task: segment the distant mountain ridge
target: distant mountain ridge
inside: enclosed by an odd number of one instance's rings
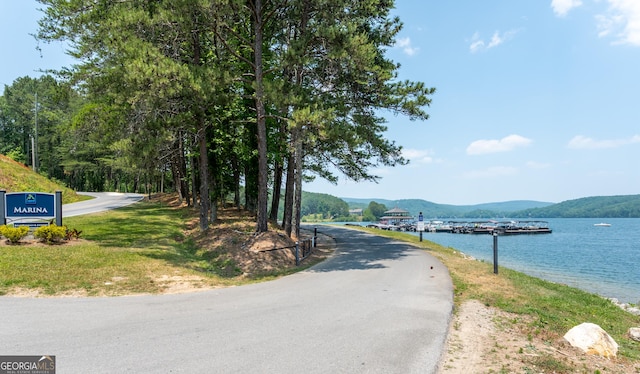
[[[359,208],[366,209],[371,201],[387,206],[390,209],[396,207],[409,211],[413,215],[417,216],[419,212],[423,212],[424,217],[435,218],[463,218],[467,217],[480,218],[489,218],[499,216],[511,215],[511,213],[527,209],[543,208],[553,205],[553,203],[527,200],[520,200],[501,202],[486,203],[473,205],[460,205],[440,204],[420,199],[409,199],[391,200],[375,198],[373,199],[351,198],[340,197],[342,200],[348,203],[350,208]]]
[[[527,200],[519,200],[471,205],[459,205],[439,204],[419,199],[410,199],[392,200],[384,199],[340,198],[348,203],[350,208],[359,208],[366,209],[371,200],[386,206],[390,209],[397,207],[408,211],[412,215],[417,216],[419,212],[423,212],[425,218],[499,218],[503,217],[512,218],[640,218],[640,195],[620,195],[618,196],[599,196],[582,198],[555,203]]]
[[[524,217],[551,218],[640,218],[640,195],[619,195],[615,196],[604,196],[588,197],[570,200],[542,208],[532,208],[517,212],[517,218]]]

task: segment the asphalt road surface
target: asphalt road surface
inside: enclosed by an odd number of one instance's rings
[[[238,287],[224,288],[187,294],[101,298],[31,298],[0,297],[0,355],[55,355],[57,373],[401,373],[435,373],[444,345],[453,306],[452,282],[445,266],[432,256],[407,244],[344,228],[319,226],[320,231],[336,238],[337,250],[333,257],[308,270],[273,281]]]
[[[105,211],[122,207],[132,204],[143,199],[144,195],[140,194],[132,193],[102,192],[97,193],[91,192],[79,192],[78,194],[90,196],[94,197],[94,199],[81,201],[79,202],[62,205],[62,218]]]

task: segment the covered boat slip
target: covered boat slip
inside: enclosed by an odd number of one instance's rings
[[[520,221],[512,220],[499,221],[495,220],[453,221],[432,220],[424,222],[424,231],[431,232],[440,232],[470,234],[488,234],[507,235],[530,234],[537,234],[552,233],[547,221],[537,220],[524,220]],[[386,230],[403,231],[418,231],[417,223],[415,219],[408,211],[399,208],[395,208],[385,212],[378,223],[366,225],[368,227]]]
[[[513,221],[515,220],[503,221],[498,221],[490,220],[488,221],[451,221],[452,233],[475,234],[489,234],[508,235],[531,234],[541,234],[552,233],[547,221],[535,220]]]

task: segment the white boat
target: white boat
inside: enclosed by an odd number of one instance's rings
[[[609,227],[612,225],[608,223],[597,223],[595,224],[594,225],[594,226],[601,227]]]

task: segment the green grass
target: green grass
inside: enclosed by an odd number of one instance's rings
[[[192,240],[184,237],[183,231],[186,219],[194,210],[170,208],[159,203],[142,202],[134,206],[92,215],[65,218],[62,223],[69,228],[82,231],[81,238],[86,240],[80,244],[50,245],[43,244],[6,246],[0,247],[0,295],[20,289],[28,289],[51,295],[80,292],[89,295],[117,295],[133,293],[156,293],[162,291],[162,285],[155,278],[161,275],[199,276],[203,278],[203,285],[224,285],[241,284],[248,281],[223,274],[216,274],[216,265],[199,253]]]
[[[54,181],[49,180],[44,176],[34,172],[24,165],[14,161],[3,155],[0,155],[0,188],[8,192],[36,192],[53,193],[57,191],[62,191],[62,196],[63,204],[75,202],[90,199],[90,197],[79,195],[72,190]]]

